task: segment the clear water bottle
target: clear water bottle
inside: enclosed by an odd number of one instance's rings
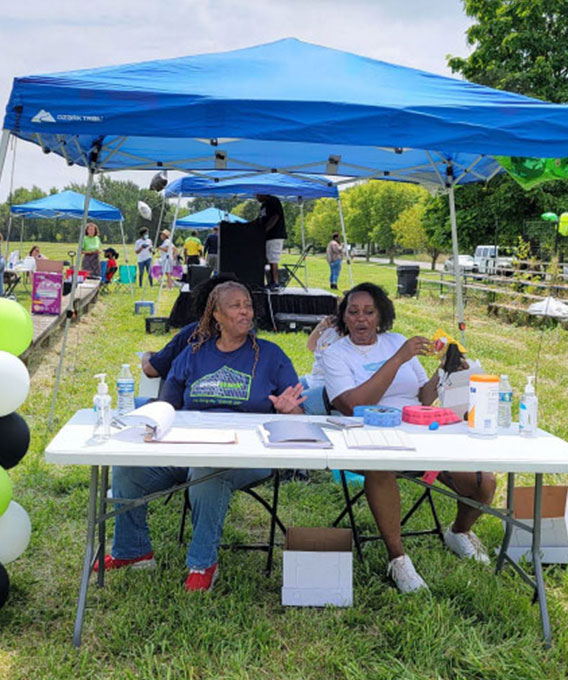
[[[135,408],[134,403],[134,397],[135,383],[130,368],[129,364],[123,364],[117,380],[117,393],[118,397],[117,402],[117,410],[119,415],[123,415],[131,411]]]
[[[512,422],[512,407],[513,391],[508,379],[508,375],[502,374],[499,381],[499,395],[498,418],[498,426],[502,428],[509,428]]]

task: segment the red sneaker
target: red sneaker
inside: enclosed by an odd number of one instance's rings
[[[207,592],[211,591],[218,574],[218,564],[216,563],[206,569],[190,569],[189,574],[185,582],[185,591],[192,592],[200,591]]]
[[[104,565],[105,571],[108,571],[125,567],[130,566],[134,569],[152,569],[157,567],[153,551],[146,554],[135,558],[127,559],[115,558],[111,555],[107,554],[104,559]],[[98,573],[99,564],[98,559],[94,565],[94,571]]]

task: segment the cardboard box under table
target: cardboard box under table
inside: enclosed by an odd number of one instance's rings
[[[327,605],[348,606],[353,605],[352,568],[353,564],[352,551],[352,533],[350,529],[316,528],[296,528],[288,528],[283,555],[283,573],[282,604],[296,606],[323,606]]]
[[[542,499],[541,540],[540,551],[542,562],[548,564],[568,564],[568,486],[542,486]],[[533,527],[534,487],[515,487],[514,492],[513,517],[524,522]],[[531,548],[532,534],[513,526],[507,554],[516,562],[523,558],[532,561]]]

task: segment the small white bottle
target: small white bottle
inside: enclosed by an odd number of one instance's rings
[[[499,397],[498,420],[498,426],[501,428],[509,428],[512,422],[512,407],[513,391],[508,379],[508,375],[504,374],[500,375],[499,388]]]
[[[111,398],[108,392],[108,387],[105,382],[106,374],[104,373],[93,376],[100,380],[97,390],[97,394],[93,397],[94,408],[96,415],[96,419],[93,437],[96,441],[104,441],[110,437],[111,417]]]
[[[523,436],[534,436],[537,428],[538,410],[538,400],[533,383],[534,376],[528,376],[525,389],[520,401],[519,420],[519,433]]]
[[[134,402],[134,394],[135,384],[134,379],[131,373],[129,364],[123,364],[117,380],[117,394],[118,392],[117,407],[118,415],[123,415],[135,409]]]

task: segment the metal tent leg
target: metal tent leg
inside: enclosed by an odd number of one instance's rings
[[[88,510],[87,533],[87,539],[82,573],[73,638],[73,645],[78,648],[81,644],[82,629],[86,605],[88,584],[93,561],[96,521],[96,508],[99,472],[98,466],[91,466],[91,475]]]

